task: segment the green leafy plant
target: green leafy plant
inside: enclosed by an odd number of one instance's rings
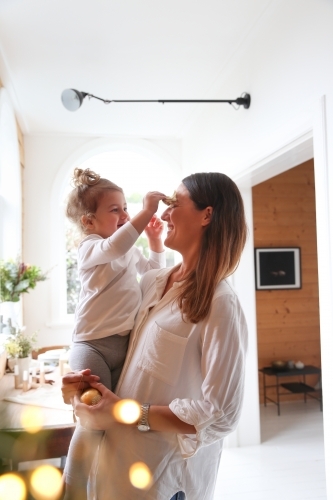
[[[36,266],[23,263],[18,260],[9,260],[7,261],[0,261],[0,302],[10,301],[11,302],[19,302],[21,293],[27,293],[30,289],[34,289],[38,281],[43,281],[47,278],[46,274],[42,272],[40,268]]]
[[[32,351],[37,341],[37,332],[35,332],[31,335],[26,335],[22,330],[18,330],[12,334],[5,340],[4,344],[6,351],[10,357],[23,358],[27,357]]]

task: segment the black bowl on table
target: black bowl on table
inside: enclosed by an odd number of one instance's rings
[[[288,363],[285,361],[273,361],[271,364],[272,369],[275,371],[281,372],[286,371],[290,368],[288,368]]]

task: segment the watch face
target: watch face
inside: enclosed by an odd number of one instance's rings
[[[149,431],[150,427],[148,425],[140,424],[138,426],[138,430],[141,431],[146,432],[144,431]]]

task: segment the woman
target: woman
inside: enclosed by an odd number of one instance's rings
[[[247,344],[247,329],[243,313],[236,294],[225,279],[237,267],[246,239],[246,226],[242,199],[237,187],[231,179],[221,173],[198,173],[186,177],[178,188],[170,205],[161,217],[168,224],[165,245],[181,253],[184,261],[173,268],[149,271],[141,280],[143,301],[137,317],[125,363],[115,394],[105,388],[87,370],[82,374],[70,374],[63,378],[64,400],[70,400],[82,379],[103,393],[101,401],[93,407],[82,404],[75,395],[75,412],[83,423],[106,431],[97,466],[97,500],[130,500],[134,499],[167,500],[184,497],[189,500],[212,500],[224,437],[235,428],[239,419],[243,393],[245,356]],[[122,398],[133,398],[143,405],[138,427],[149,432],[140,432],[136,424],[128,426],[116,423],[111,415],[113,405]],[[128,471],[133,462],[144,461],[153,473],[153,482],[148,492],[133,488],[128,479]]]

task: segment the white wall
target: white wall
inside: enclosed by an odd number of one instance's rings
[[[235,289],[239,298],[246,317],[248,329],[248,348],[246,368],[245,389],[243,407],[240,422],[235,432],[227,438],[227,446],[246,446],[260,444],[260,422],[259,405],[258,372],[257,337],[256,326],[256,312],[255,295],[253,292],[255,288],[255,283],[253,249],[254,245],[253,240],[252,196],[252,190],[250,185],[240,187],[244,203],[248,228],[248,237],[239,266],[235,273],[231,277],[233,286]]]
[[[333,67],[332,60],[333,38],[333,3],[328,0],[274,0],[224,71],[224,79],[215,93],[216,97],[225,98],[236,96],[245,91],[251,94],[252,102],[250,109],[235,111],[230,107],[207,108],[186,132],[183,142],[183,167],[185,172],[215,170],[225,172],[242,184],[243,180],[258,182],[256,172],[272,159],[289,151],[285,158],[291,168],[295,163],[293,144],[308,144],[313,135],[316,179],[319,275],[324,413],[325,450],[327,477],[327,499],[333,500],[333,434],[332,430],[333,408],[331,397],[333,390],[333,320],[332,316],[333,290],[333,271],[332,267],[333,243],[333,209],[332,204],[333,194]],[[245,284],[253,280],[253,265],[242,266],[242,279]],[[247,388],[247,397],[252,392],[257,383],[255,376],[256,365],[252,363],[248,372],[253,384]],[[240,425],[239,434],[252,433],[252,423],[247,424],[244,418]],[[247,404],[243,413],[255,418],[256,409]],[[247,300],[253,305],[254,288],[248,291]],[[269,178],[269,169],[265,175]]]
[[[19,148],[15,115],[8,95],[5,89],[1,87],[0,92],[0,259],[16,258],[17,256],[21,256],[22,244],[22,213],[21,171],[19,152]]]
[[[324,419],[325,456],[326,464],[327,500],[333,500],[333,477],[332,473],[333,467],[333,404],[332,400],[333,388],[333,302],[333,92],[328,96],[323,96],[318,104],[314,124],[314,147],[315,169],[316,199],[316,217],[318,257],[320,322],[321,342],[322,378],[323,389]]]
[[[224,71],[224,80],[215,93],[216,97],[223,98],[236,97],[245,91],[251,93],[252,103],[249,110],[240,109],[236,111],[227,104],[206,107],[195,123],[186,133],[184,141],[184,169],[189,172],[195,170],[221,170],[234,176],[301,134],[311,129],[314,104],[321,95],[331,92],[333,77],[332,52],[333,44],[333,6],[330,0],[276,0],[271,3],[270,7],[249,35]]]
[[[0,90],[0,259],[21,259],[22,255],[22,209],[21,170],[18,139],[16,121],[14,111],[10,100],[6,90],[2,87]],[[16,328],[21,323],[22,317],[21,301],[17,303],[0,303],[0,314],[6,324],[9,317]]]

